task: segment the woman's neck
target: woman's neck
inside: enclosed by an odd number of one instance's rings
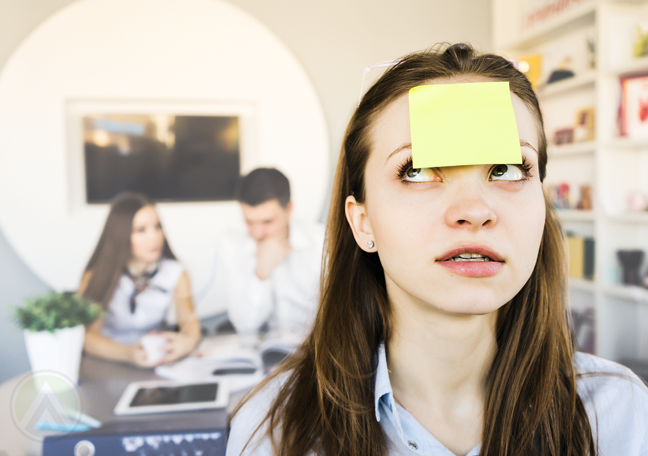
[[[142,276],[144,273],[149,272],[154,269],[157,262],[148,262],[136,259],[132,259],[128,262],[127,267],[131,274],[136,277]]]
[[[485,395],[485,380],[496,350],[495,325],[496,313],[485,315],[450,315],[423,303],[401,305],[392,301],[393,323],[392,335],[387,347],[387,360],[394,397],[411,414],[433,435],[456,454],[465,454],[481,441]]]
[[[397,380],[410,388],[422,389],[421,393],[432,393],[436,390],[441,394],[459,390],[468,386],[481,389],[494,355],[496,346],[495,333],[495,313],[487,315],[450,315],[434,310],[405,310],[393,305],[393,334],[387,348],[390,369]]]

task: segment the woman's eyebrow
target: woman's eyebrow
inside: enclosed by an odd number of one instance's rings
[[[524,139],[520,139],[519,144],[520,142],[520,146],[524,147],[525,146],[529,147],[537,153],[539,152],[530,144],[525,140]]]
[[[411,149],[411,143],[404,143],[391,153],[390,154],[387,158],[386,161],[394,155],[406,149]]]

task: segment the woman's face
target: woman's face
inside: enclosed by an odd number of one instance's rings
[[[159,260],[162,253],[164,242],[164,236],[160,222],[156,212],[153,206],[145,206],[136,213],[133,219],[133,223],[131,237],[131,246],[133,259],[148,263],[154,262]]]
[[[525,166],[495,164],[414,170],[411,166],[410,127],[407,94],[396,100],[377,117],[371,132],[373,147],[365,172],[366,198],[364,205],[357,205],[352,196],[347,199],[347,217],[352,225],[357,242],[365,251],[377,251],[384,269],[388,294],[392,302],[410,302],[453,314],[487,314],[507,303],[518,293],[530,276],[536,263],[545,220],[545,204],[538,169],[538,135],[532,114],[518,97],[512,94],[512,100]],[[367,243],[372,239],[376,247],[369,249]]]

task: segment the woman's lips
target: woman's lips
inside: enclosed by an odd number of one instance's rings
[[[503,257],[495,251],[487,246],[479,245],[459,245],[446,252],[437,259],[437,261],[441,261],[448,260],[463,253],[475,253],[489,258],[494,261],[501,262],[503,261]]]
[[[444,253],[436,262],[442,266],[460,275],[471,277],[487,277],[495,275],[503,268],[504,264],[503,257],[499,254],[490,248],[482,245],[460,245]],[[452,261],[453,257],[467,253],[478,254],[491,259],[486,261]]]
[[[493,261],[455,261],[450,260],[446,261],[437,261],[438,264],[460,275],[471,277],[487,277],[495,275],[503,268],[504,264],[503,262]]]

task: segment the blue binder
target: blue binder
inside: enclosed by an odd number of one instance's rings
[[[227,415],[214,419],[214,414],[193,413],[190,417],[183,413],[175,419],[171,416],[164,419],[147,420],[138,416],[138,421],[120,420],[105,424],[101,428],[79,433],[72,433],[46,437],[43,442],[42,456],[100,456],[104,455],[117,456],[224,456],[226,448],[226,437]]]

